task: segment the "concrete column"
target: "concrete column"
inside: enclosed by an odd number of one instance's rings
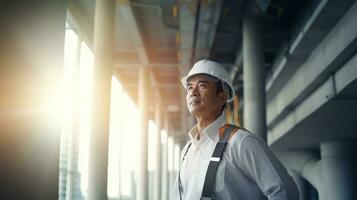
[[[341,199],[346,200],[350,200],[357,199],[357,193],[356,189],[357,181],[357,174],[356,170],[357,166],[357,153],[356,148],[357,142],[326,142],[321,144],[321,158],[322,180],[322,190],[319,194],[319,199],[330,200],[337,200]]]
[[[136,193],[137,187],[137,183],[135,175],[135,171],[132,171],[131,174],[131,184],[130,182],[131,186],[131,192],[130,192],[132,195],[130,199],[135,200],[136,200]]]
[[[72,120],[72,130],[69,136],[69,149],[68,164],[67,166],[68,170],[67,174],[66,195],[66,200],[73,200],[74,180],[74,176],[79,173],[78,170],[78,155],[79,143],[80,121],[80,107],[79,102],[81,102],[79,94],[78,96],[79,88],[79,68],[80,58],[81,46],[82,40],[78,37],[77,45],[76,58],[74,66],[75,67],[74,72],[75,82],[74,91],[72,94],[74,112]],[[78,32],[76,36],[79,36]]]
[[[145,67],[141,67],[139,71],[138,98],[138,103],[140,111],[140,131],[139,136],[140,140],[138,141],[139,145],[138,158],[139,158],[137,175],[138,176],[137,181],[137,185],[136,196],[137,200],[148,200],[149,196],[148,191],[148,114],[149,98],[148,98],[150,86],[149,73],[149,69]]]
[[[239,115],[239,102],[238,95],[235,95],[233,105],[234,124],[238,126],[241,126]]]
[[[91,200],[102,200],[107,199],[107,182],[108,160],[109,127],[110,107],[111,78],[112,76],[112,60],[114,37],[114,22],[115,0],[97,0],[95,8],[94,29],[94,53],[93,92],[93,98],[92,123],[90,139],[89,162],[88,199]]]
[[[173,130],[171,130],[172,145],[170,150],[171,155],[170,155],[172,159],[170,160],[170,164],[172,167],[171,171],[169,171],[169,182],[168,186],[169,184],[168,192],[169,196],[174,184],[176,176],[175,169],[175,165],[174,167],[175,161],[175,139],[174,135],[175,131]]]
[[[164,128],[167,133],[167,137],[166,137],[162,147],[163,148],[162,151],[162,191],[161,200],[167,200],[169,195],[168,190],[169,189],[168,186],[168,142],[169,126],[169,122],[167,112],[165,116],[164,114],[165,119],[164,120]]]
[[[182,89],[181,88],[180,95],[180,107],[182,111],[181,112],[181,121],[182,125],[181,126],[182,134],[183,134],[187,131],[189,126],[188,125],[187,120],[188,122],[188,112],[186,102],[186,91]],[[183,76],[182,74],[180,77]]]
[[[59,112],[57,103],[63,67],[63,59],[66,13],[66,2],[58,0],[34,0],[30,2],[26,0],[2,0],[0,8],[0,83],[0,183],[0,193],[1,199],[58,199],[59,156],[60,130]]]
[[[256,15],[251,15],[245,14],[243,22],[243,70],[244,92],[244,127],[256,134],[257,134],[266,140],[266,115],[265,108],[266,110],[265,95],[265,77],[263,44],[262,23],[261,25],[260,17]]]
[[[161,140],[162,120],[162,116],[161,107],[160,103],[158,103],[155,108],[155,122],[157,127],[156,140],[157,143],[155,151],[156,155],[156,166],[154,182],[154,200],[159,200],[161,195],[161,191],[162,183],[161,185],[162,161],[162,147]]]
[[[121,147],[123,144],[123,133],[119,132],[118,138],[119,142],[118,153],[118,161],[119,159],[118,168],[118,173],[119,175],[118,180],[119,178],[118,183],[118,198],[119,200],[121,199],[122,187],[122,176],[121,172],[122,170],[122,166],[123,166],[121,161],[122,159],[121,154],[122,156],[122,152],[126,153],[125,152],[125,151],[126,150],[122,151]],[[121,102],[122,104],[122,101]]]

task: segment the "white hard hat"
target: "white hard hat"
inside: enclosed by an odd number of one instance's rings
[[[223,66],[216,62],[205,59],[206,60],[202,60],[195,63],[187,75],[181,78],[181,82],[184,88],[187,89],[187,83],[188,79],[194,75],[199,74],[206,74],[214,77],[222,81],[228,85],[230,90],[229,95],[228,102],[232,101],[234,97],[234,90],[233,85],[228,72],[227,72]]]

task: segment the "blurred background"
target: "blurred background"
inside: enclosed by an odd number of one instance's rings
[[[244,127],[263,138],[286,167],[298,186],[302,200],[352,200],[357,199],[357,48],[357,2],[353,0],[118,0],[2,0],[0,6],[0,198],[6,200],[20,199],[59,200],[135,200],[168,200],[179,167],[181,151],[188,139],[187,132],[196,123],[187,110],[184,91],[179,81],[195,62],[202,59],[209,59],[219,62],[228,70],[233,81],[236,97],[226,108],[227,122]]]

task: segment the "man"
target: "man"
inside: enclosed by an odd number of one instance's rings
[[[283,166],[274,155],[264,141],[256,135],[244,129],[235,130],[225,146],[221,159],[211,156],[221,136],[219,132],[225,124],[225,106],[227,102],[233,99],[234,93],[233,86],[228,73],[222,66],[215,62],[207,60],[203,60],[196,63],[187,75],[180,80],[187,91],[186,99],[189,112],[196,118],[197,123],[188,133],[190,140],[183,149],[181,166],[171,195],[171,199],[178,200],[193,200],[206,199],[229,200],[260,200],[264,199],[285,200],[293,200],[298,199],[298,193],[296,185]],[[205,180],[211,177],[215,177],[212,189],[212,196],[208,197],[203,195],[203,187],[207,194]],[[210,163],[219,162],[215,174],[207,174]]]

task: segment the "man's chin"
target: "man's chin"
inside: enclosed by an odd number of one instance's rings
[[[190,108],[189,111],[193,116],[197,116],[201,111],[202,109],[195,107],[194,108]]]

